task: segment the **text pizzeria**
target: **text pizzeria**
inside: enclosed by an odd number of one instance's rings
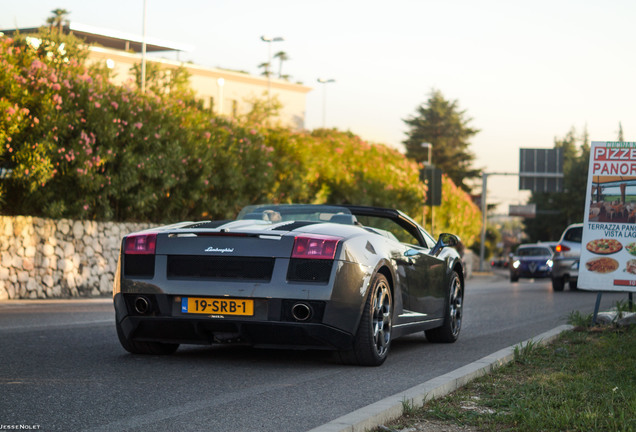
[[[615,175],[632,176],[636,176],[636,162],[594,162],[592,167],[593,175]]]
[[[595,147],[593,151],[594,151],[594,161],[623,161],[627,162],[629,161],[636,160],[636,148],[631,147],[625,148],[615,148],[599,147]]]

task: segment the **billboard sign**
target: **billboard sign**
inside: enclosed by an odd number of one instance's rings
[[[530,204],[526,205],[509,205],[509,216],[519,216],[527,218],[532,218],[536,217],[536,204]]]
[[[578,287],[585,290],[602,291],[636,291],[636,142],[592,142],[590,157],[579,273]]]
[[[520,155],[519,180],[519,190],[530,190],[534,192],[542,192],[546,193],[555,192],[561,192],[563,185],[563,152],[561,148],[554,148],[550,149],[544,148],[520,148]]]

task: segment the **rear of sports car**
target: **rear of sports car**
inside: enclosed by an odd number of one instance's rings
[[[352,260],[347,241],[356,231],[353,227],[336,228],[340,235],[324,235],[310,225],[299,223],[288,224],[280,229],[263,229],[256,223],[243,222],[231,230],[208,224],[187,224],[162,230],[137,233],[124,237],[114,289],[114,298],[118,334],[123,347],[134,353],[154,353],[174,351],[181,344],[244,343],[256,346],[322,349],[349,349],[361,315],[367,282],[373,269]]]

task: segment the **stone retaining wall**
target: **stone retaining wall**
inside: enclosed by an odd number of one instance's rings
[[[152,227],[150,224],[77,221],[66,219],[55,220],[20,216],[14,217],[0,216],[0,299],[91,297],[111,295],[114,276],[122,237],[128,233]]]

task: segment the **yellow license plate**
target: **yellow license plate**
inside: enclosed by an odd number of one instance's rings
[[[181,313],[207,314],[228,315],[235,315],[252,316],[254,313],[253,300],[220,298],[199,298],[191,297],[187,298],[183,297],[181,304]]]

